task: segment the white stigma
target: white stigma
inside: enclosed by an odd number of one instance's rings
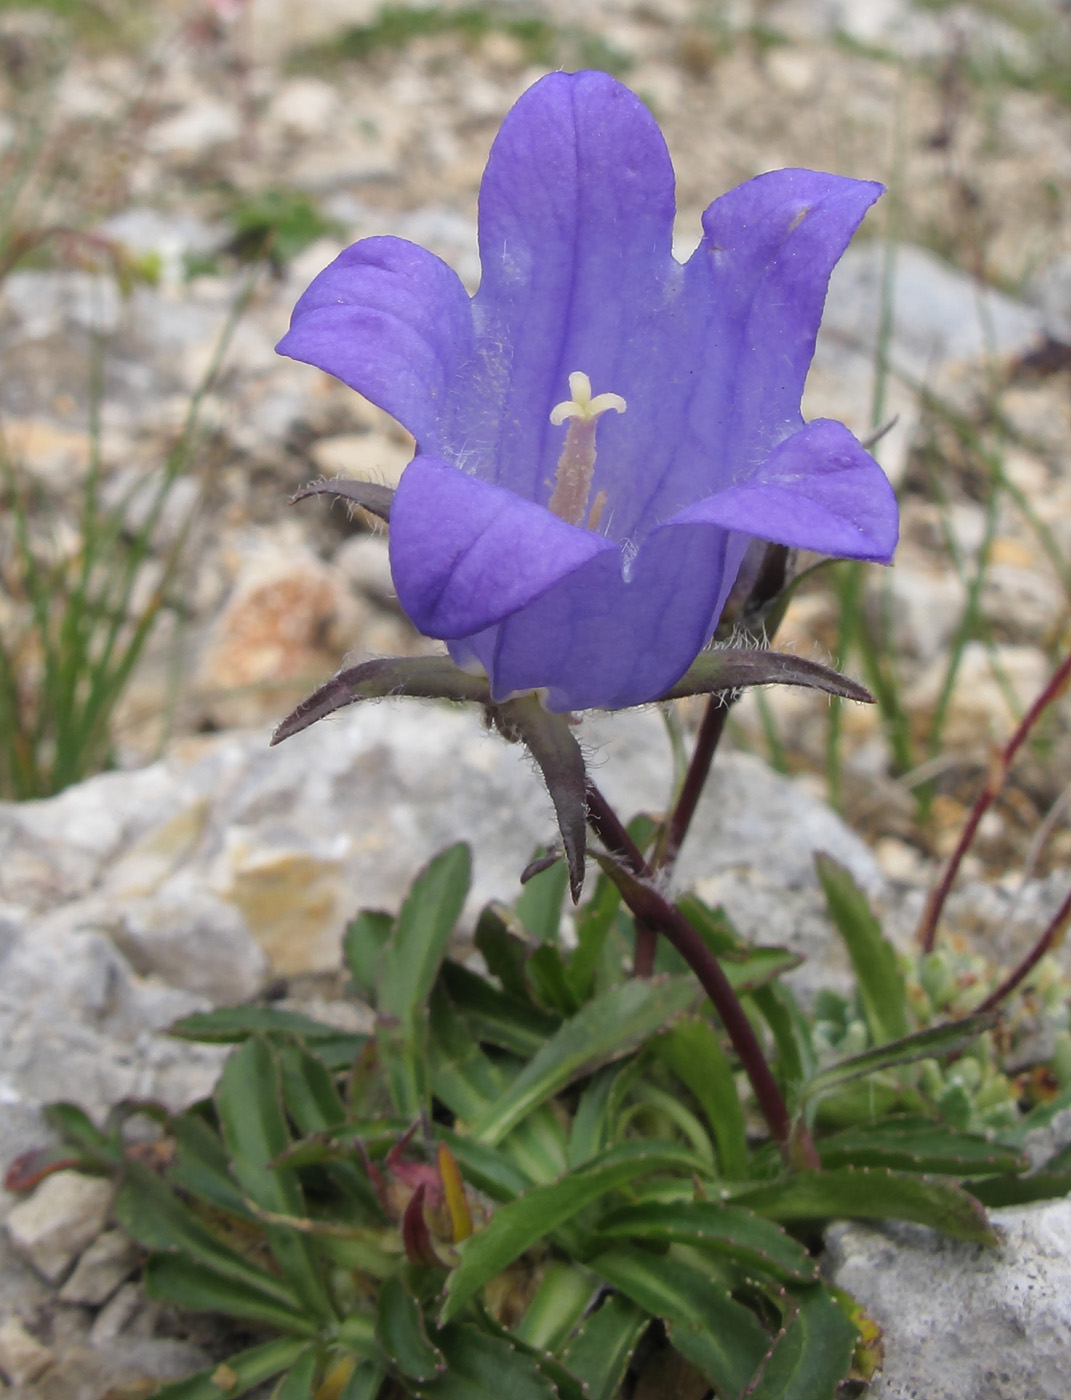
[[[606,411],[625,412],[625,398],[613,393],[603,393],[593,397],[589,375],[578,371],[569,375],[570,399],[557,404],[551,411],[550,420],[554,426],[568,425],[565,442],[557,466],[554,489],[548,506],[551,511],[570,524],[581,524],[585,519],[596,458],[595,443],[597,420]],[[605,492],[599,492],[586,527],[595,530],[605,502]]]

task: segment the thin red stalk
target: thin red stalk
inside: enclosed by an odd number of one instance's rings
[[[973,841],[982,818],[1003,787],[1015,756],[1046,708],[1059,696],[1071,677],[1071,653],[1057,669],[1033,703],[992,765],[985,784],[978,796],[941,878],[928,899],[916,936],[925,953],[932,952],[935,943],[938,922],[961,864]]]
[[[998,1007],[1023,981],[1042,958],[1058,940],[1071,920],[1071,890],[1069,892],[1037,942],[1027,955],[999,986],[976,1008],[970,1014],[984,1014]]]
[[[798,1163],[813,1169],[820,1165],[815,1148],[805,1128],[792,1129],[792,1121],[754,1029],[719,963],[683,915],[646,881],[652,873],[621,822],[596,787],[589,783],[587,790],[588,818],[593,830],[610,853],[637,879],[621,886],[622,894],[638,922],[666,936],[692,969],[717,1011],[750,1081],[765,1120],[786,1161],[793,1155]]]
[[[654,869],[667,872],[672,869],[694,816],[717,746],[723,733],[731,702],[728,695],[713,695],[708,697],[706,708],[696,739],[695,746],[681,790],[656,851]]]

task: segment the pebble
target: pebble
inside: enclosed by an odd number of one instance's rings
[[[45,1178],[30,1197],[14,1206],[8,1214],[6,1228],[16,1249],[50,1282],[58,1282],[82,1250],[101,1233],[110,1214],[115,1189],[109,1181],[64,1169]]]
[[[9,1316],[0,1323],[0,1370],[10,1383],[17,1386],[36,1381],[53,1363],[53,1353],[28,1331],[22,1320],[14,1316]]]
[[[72,1273],[60,1290],[59,1297],[62,1302],[98,1306],[106,1302],[137,1267],[140,1259],[140,1251],[125,1233],[117,1228],[100,1234],[81,1255]]]

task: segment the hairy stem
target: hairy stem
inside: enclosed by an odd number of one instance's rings
[[[677,908],[647,882],[653,873],[619,819],[596,786],[588,782],[587,792],[588,822],[609,853],[619,862],[616,882],[637,923],[666,936],[690,966],[715,1007],[752,1086],[765,1121],[787,1162],[815,1169],[821,1164],[806,1128],[797,1124],[795,1132],[785,1103],[753,1027],[722,968],[693,927]]]
[[[1003,787],[1015,756],[1045,710],[1065,689],[1071,676],[1071,653],[1068,654],[1032,704],[1007,743],[992,763],[987,779],[975,802],[955,848],[938,883],[928,899],[916,936],[924,952],[931,952],[935,944],[938,922],[961,864],[973,841],[982,818]]]

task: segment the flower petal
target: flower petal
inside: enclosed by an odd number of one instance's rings
[[[425,449],[436,450],[443,404],[460,365],[470,357],[473,337],[471,303],[459,278],[445,263],[421,247],[393,237],[375,237],[351,245],[315,279],[294,308],[290,330],[277,347],[279,352],[323,369],[357,390],[401,422]]]
[[[690,374],[687,396],[678,409],[678,423],[666,426],[675,440],[667,471],[647,480],[645,494],[631,509],[635,520],[665,520],[692,502],[753,474],[776,444],[803,426],[800,404],[832,269],[867,211],[883,190],[880,184],[792,168],[758,176],[717,199],[703,215],[704,238],[685,268],[684,307],[678,343]]]
[[[620,550],[595,534],[565,523],[542,507],[523,500],[500,487],[482,482],[435,458],[416,457],[403,474],[391,507],[390,556],[392,574],[402,607],[421,632],[437,638],[463,637],[478,632],[521,608],[594,557],[607,553],[620,573]]]
[[[879,465],[841,423],[822,419],[814,421],[776,447],[750,481],[720,492],[679,513],[672,523],[706,522],[782,544],[837,556],[889,563],[898,538],[898,510],[894,492]]]
[[[479,355],[446,456],[471,462],[478,474],[541,504],[549,499],[565,430],[549,424],[550,409],[569,397],[568,374],[581,371],[589,376],[594,394],[637,395],[652,388],[652,325],[667,294],[665,281],[682,280],[682,271],[672,258],[673,173],[665,143],[652,116],[635,95],[604,73],[549,74],[523,95],[507,116],[493,146],[480,192],[480,243],[483,277],[475,302]],[[643,413],[629,411],[618,423],[600,422],[599,453],[619,474],[642,459],[642,447],[630,445],[630,437],[647,432]]]
[[[547,708],[557,711],[592,708],[614,709],[655,700],[682,676],[709,638],[747,546],[747,537],[702,525],[668,525],[654,532],[641,548],[626,579],[618,550],[595,557],[501,624],[451,650],[461,665],[474,656],[489,674],[494,699],[533,688],[545,688]]]

